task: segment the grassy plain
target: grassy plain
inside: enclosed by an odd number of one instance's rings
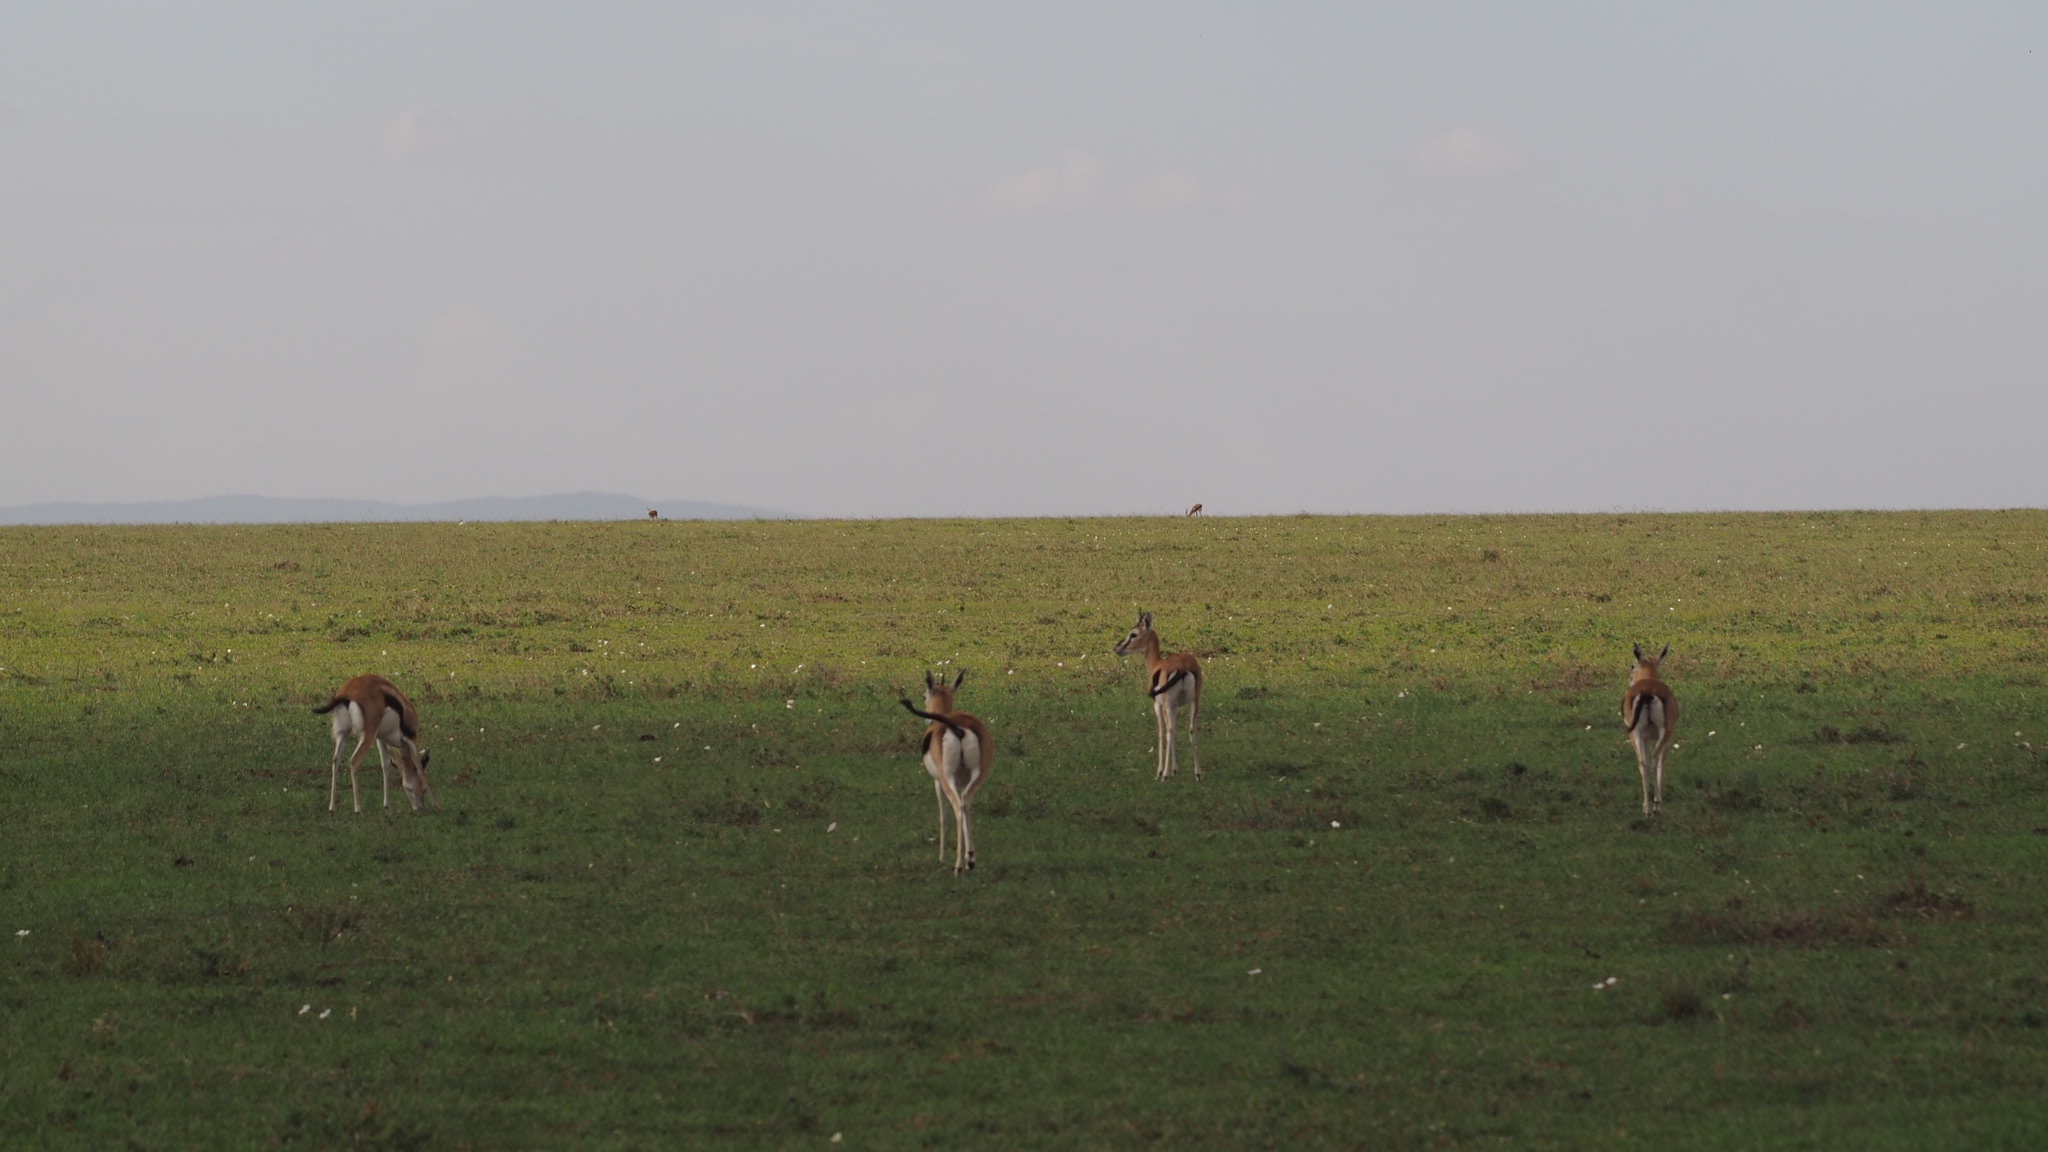
[[[0,529],[0,1147],[624,1147],[2042,1147],[2048,1140],[2048,780],[2037,752],[2048,672],[2048,513],[2004,513]],[[411,688],[423,709],[440,811],[327,809],[327,724],[307,711],[348,675],[369,669]],[[961,704],[990,720],[1000,748],[977,821],[982,867],[958,880],[937,859],[934,803],[896,694],[929,668],[968,668]],[[1140,669],[1108,654],[1141,605],[1209,668],[1202,779],[1155,783]],[[1686,708],[1665,817],[1646,822],[1617,710],[1631,642],[1673,644],[1667,672]]]

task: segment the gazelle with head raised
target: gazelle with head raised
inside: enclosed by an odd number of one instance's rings
[[[925,672],[926,692],[923,710],[915,706],[906,698],[900,701],[907,710],[929,722],[922,743],[922,763],[933,781],[938,802],[939,859],[945,861],[946,813],[950,806],[956,827],[954,870],[956,875],[975,867],[975,847],[970,816],[972,800],[989,775],[995,749],[985,724],[978,717],[954,709],[954,695],[965,678],[963,669],[950,685]]]
[[[376,741],[383,781],[385,807],[389,808],[389,754],[398,760],[402,786],[417,812],[432,795],[425,772],[431,754],[418,747],[419,715],[411,701],[388,680],[377,674],[358,675],[345,682],[328,703],[313,710],[317,714],[332,714],[331,728],[334,742],[334,755],[330,781],[330,811],[334,810],[345,741],[353,736],[358,740],[349,761],[354,811],[362,812],[356,779],[366,746]]]
[[[1670,651],[1668,643],[1654,656],[1646,655],[1639,644],[1634,647],[1635,663],[1622,707],[1624,722],[1638,759],[1643,789],[1643,811],[1646,816],[1661,813],[1665,757],[1673,742],[1680,710],[1673,691],[1660,677],[1660,664]]]
[[[1202,687],[1202,671],[1196,658],[1190,653],[1163,653],[1159,637],[1153,629],[1151,613],[1140,611],[1136,624],[1114,648],[1115,655],[1143,654],[1145,662],[1149,695],[1152,700],[1156,724],[1157,779],[1162,781],[1175,773],[1177,712],[1185,706],[1187,712],[1192,771],[1198,781],[1201,776],[1196,735],[1196,726]]]

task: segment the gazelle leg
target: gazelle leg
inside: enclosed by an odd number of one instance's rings
[[[1156,697],[1153,702],[1155,715],[1155,778],[1163,780],[1165,776],[1166,737],[1161,703]]]
[[[948,802],[943,784],[935,777],[934,784],[938,813],[938,857],[942,864],[945,860],[946,832],[946,821]]]
[[[1655,789],[1652,809],[1654,813],[1661,814],[1663,791],[1664,761],[1664,750],[1660,748],[1656,760],[1656,770]]]
[[[1189,734],[1191,763],[1194,778],[1199,781],[1201,777],[1196,731],[1199,708],[1199,695],[1191,699],[1188,709],[1189,717],[1188,730]]]
[[[1643,815],[1647,816],[1651,813],[1650,770],[1649,759],[1640,735],[1632,734],[1631,738],[1638,760],[1643,795],[1642,800]]]
[[[1157,779],[1163,781],[1172,776],[1176,770],[1174,741],[1175,737],[1176,718],[1173,706],[1165,696],[1156,698],[1155,707],[1159,737],[1159,753]]]
[[[388,754],[386,746],[381,739],[376,743],[382,781],[383,807],[389,809],[389,777],[390,767]]]
[[[971,827],[969,821],[967,803],[955,797],[954,812],[956,831],[956,855],[954,869],[956,876],[973,867],[973,853]]]
[[[330,778],[330,801],[329,808],[330,812],[335,810],[336,805],[338,782],[338,775],[342,765],[344,757],[345,734],[337,734],[334,741],[334,750]]]
[[[360,765],[368,745],[375,740],[367,731],[359,741],[350,758],[349,765],[351,776],[352,801],[354,812],[359,814],[361,810],[358,781]]]

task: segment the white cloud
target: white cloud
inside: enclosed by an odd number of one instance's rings
[[[1528,169],[1533,162],[1529,154],[1501,139],[1469,126],[1460,126],[1426,142],[1417,149],[1414,158],[1416,169],[1424,174],[1458,177],[1493,177],[1513,174]]]
[[[1101,175],[1103,166],[1094,156],[1082,150],[1068,149],[1054,165],[1032,170],[997,184],[984,194],[983,203],[988,210],[999,212],[1037,212],[1074,210],[1088,205]]]
[[[1168,212],[1195,209],[1242,209],[1254,204],[1258,198],[1255,192],[1245,186],[1219,187],[1201,181],[1185,171],[1167,169],[1142,183],[1126,188],[1122,198],[1127,207],[1146,212]]]
[[[420,105],[396,113],[385,123],[380,151],[392,163],[482,159],[500,161],[579,154],[604,145],[604,127],[587,119],[534,108],[497,109],[487,114]]]
[[[1133,207],[1146,210],[1171,210],[1193,207],[1205,201],[1204,190],[1192,175],[1179,171],[1165,171],[1144,183],[1129,189],[1125,194],[1125,202]]]
[[[382,150],[387,159],[398,162],[456,154],[480,150],[484,140],[483,128],[475,118],[432,107],[416,106],[397,113],[385,126]]]

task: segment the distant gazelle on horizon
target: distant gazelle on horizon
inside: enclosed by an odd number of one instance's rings
[[[1635,663],[1622,707],[1624,722],[1638,759],[1643,789],[1643,811],[1646,816],[1661,814],[1664,786],[1664,766],[1666,754],[1672,745],[1680,710],[1673,691],[1660,677],[1660,664],[1670,651],[1667,643],[1655,656],[1646,655],[1640,645],[1634,646]]]
[[[410,700],[385,677],[364,673],[345,682],[328,703],[313,710],[317,714],[332,714],[334,753],[330,781],[330,811],[335,810],[344,743],[352,736],[358,740],[349,762],[354,812],[361,813],[357,776],[365,750],[372,741],[376,742],[383,781],[384,806],[389,808],[389,753],[398,760],[402,786],[417,812],[432,795],[425,772],[431,754],[419,748],[419,714]]]
[[[1196,729],[1202,686],[1202,670],[1192,653],[1162,653],[1160,640],[1152,625],[1152,614],[1140,610],[1137,623],[1115,647],[1115,655],[1142,654],[1145,661],[1148,689],[1156,718],[1156,779],[1163,781],[1176,773],[1176,719],[1179,708],[1187,709],[1191,766],[1195,779],[1201,779]]]
[[[900,701],[909,712],[929,721],[922,743],[922,763],[933,781],[938,801],[939,860],[945,861],[946,813],[951,808],[956,829],[954,875],[975,868],[976,858],[970,815],[973,798],[990,773],[995,748],[984,723],[977,716],[954,709],[954,696],[964,679],[963,669],[950,685],[926,672],[924,709],[919,709],[906,698]]]

